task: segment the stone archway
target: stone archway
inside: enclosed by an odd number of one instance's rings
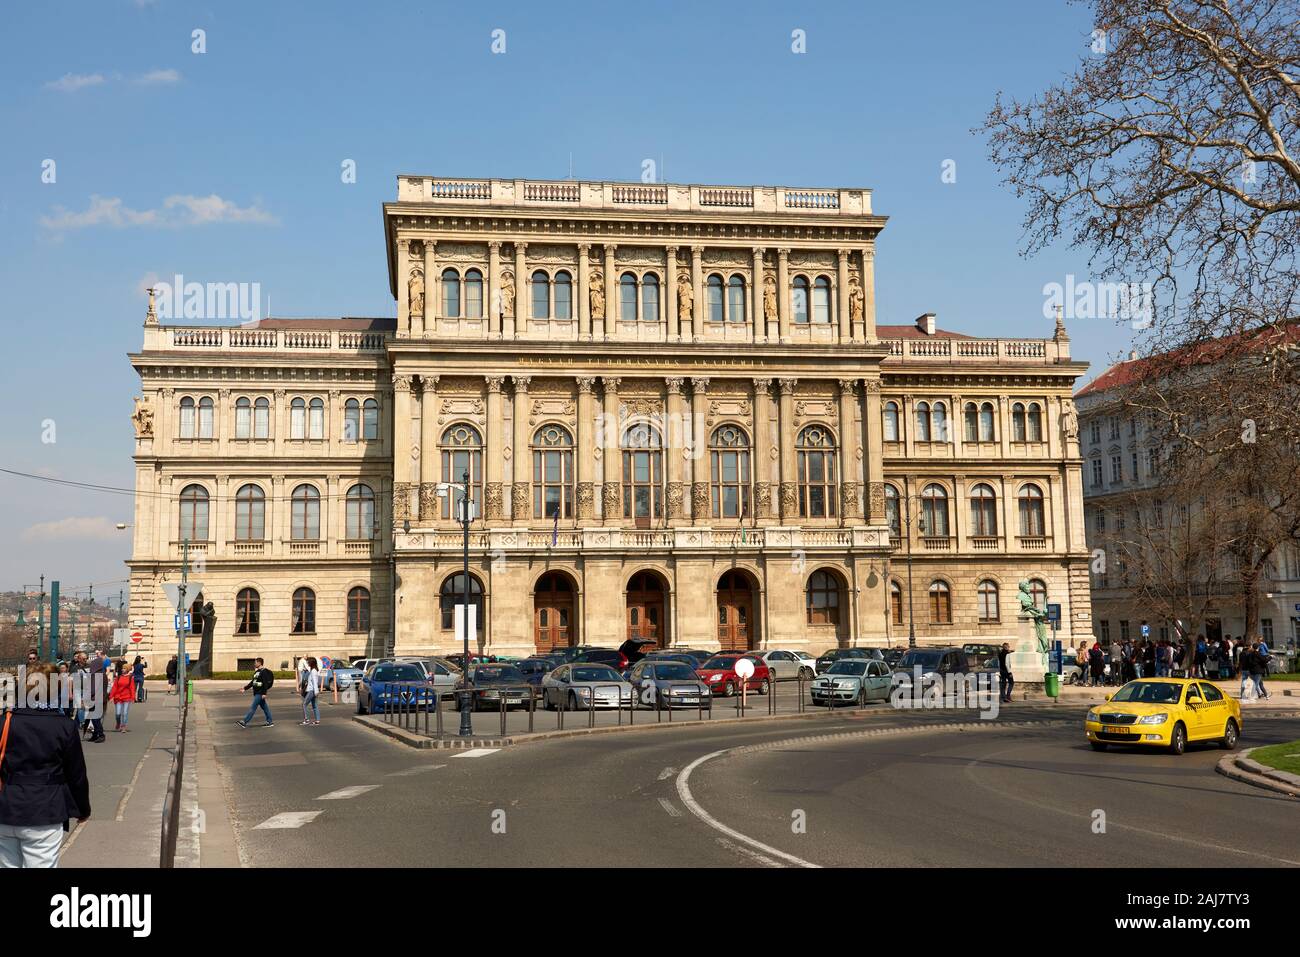
[[[545,653],[557,648],[569,647],[578,644],[578,631],[576,625],[576,610],[577,588],[576,583],[567,573],[560,571],[551,571],[539,578],[533,590],[534,624],[534,642],[538,653]]]
[[[718,581],[716,606],[717,636],[721,651],[747,651],[755,648],[759,640],[756,613],[759,604],[757,583],[749,573],[740,569],[731,569],[724,573]]]
[[[627,584],[625,607],[626,631],[625,638],[630,639],[639,638],[652,640],[655,644],[642,647],[643,651],[665,646],[668,642],[667,627],[667,609],[668,587],[662,576],[652,571],[640,571],[633,575]]]

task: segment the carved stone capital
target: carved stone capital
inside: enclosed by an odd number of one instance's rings
[[[393,519],[395,527],[399,526],[406,520],[412,518],[410,506],[414,485],[412,483],[398,482],[393,484]]]
[[[514,387],[516,393],[527,393],[531,380],[531,376],[515,375],[511,377]]]
[[[601,378],[603,388],[606,395],[617,394],[621,383],[621,377],[610,377],[606,376]]]
[[[759,518],[765,518],[770,517],[771,513],[772,499],[772,492],[771,483],[765,482],[757,482],[755,485],[755,491],[756,513]]]
[[[773,380],[770,378],[754,378],[752,381],[756,396],[765,397],[768,395]]]
[[[665,381],[667,392],[673,395],[680,394],[684,381],[684,377],[666,377]]]
[[[605,482],[602,487],[602,495],[604,515],[607,519],[621,514],[622,487],[620,482]]]
[[[873,523],[883,523],[885,519],[885,486],[883,482],[872,482],[869,486],[868,494],[870,514],[866,517]]]
[[[794,378],[782,378],[778,380],[779,390],[782,395],[793,395],[798,380]]]
[[[710,381],[709,377],[691,377],[691,385],[693,393],[702,395],[708,391]]]
[[[881,390],[881,384],[879,379],[868,379],[864,381],[864,389],[867,394],[880,394]]]
[[[419,492],[419,520],[428,521],[434,519],[438,513],[439,502],[436,483],[420,483]]]
[[[393,388],[395,392],[402,393],[411,393],[413,378],[411,375],[395,375],[393,378]]]
[[[489,393],[501,393],[505,378],[504,376],[485,376],[485,382]]]
[[[840,379],[837,383],[842,394],[852,397],[855,393],[857,380],[853,379]]]
[[[693,483],[692,488],[692,519],[698,522],[710,515],[710,486],[706,483]]]
[[[436,392],[437,387],[440,377],[439,375],[422,375],[420,377],[420,389],[422,393],[427,392],[431,394]]]
[[[841,514],[850,517],[856,517],[858,510],[858,488],[856,483],[847,482],[841,484],[840,488],[841,508]]]
[[[579,394],[590,394],[594,392],[595,377],[576,377],[576,381],[578,388]]]

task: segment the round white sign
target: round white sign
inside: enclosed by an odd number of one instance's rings
[[[736,674],[747,681],[754,674],[755,668],[753,660],[746,658],[741,658],[736,663],[735,668]]]

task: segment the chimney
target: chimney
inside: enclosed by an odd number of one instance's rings
[[[1129,361],[1136,361],[1138,357],[1138,353],[1134,350],[1130,350],[1129,355]]]
[[[918,317],[915,324],[918,329],[926,335],[934,335],[936,331],[936,314],[932,313],[926,313]]]

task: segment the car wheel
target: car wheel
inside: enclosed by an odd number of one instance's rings
[[[566,705],[566,710],[575,711],[575,712],[579,709],[576,694],[570,692]]]
[[[735,695],[736,689],[734,682],[729,681],[724,684],[723,695],[725,697],[730,697]]]
[[[769,691],[769,680],[765,677],[761,682],[758,691],[759,695],[767,695]]]
[[[360,715],[361,714],[365,714],[366,710],[363,706],[360,697],[358,695],[356,713]]]
[[[1093,741],[1088,742],[1094,751],[1103,751],[1107,750],[1107,745],[1105,742]]]
[[[1226,724],[1224,734],[1220,742],[1222,748],[1228,750],[1232,750],[1236,747],[1239,736],[1239,730],[1235,719],[1229,718]]]
[[[799,671],[799,677],[804,680],[812,680],[815,676],[815,675],[812,669],[808,667],[802,667]]]
[[[860,708],[865,707],[867,701],[865,688],[860,688],[858,693],[857,706]]]
[[[1173,729],[1171,736],[1171,742],[1169,746],[1169,751],[1175,755],[1182,755],[1185,750],[1187,742],[1186,730],[1182,722],[1178,722]]]

